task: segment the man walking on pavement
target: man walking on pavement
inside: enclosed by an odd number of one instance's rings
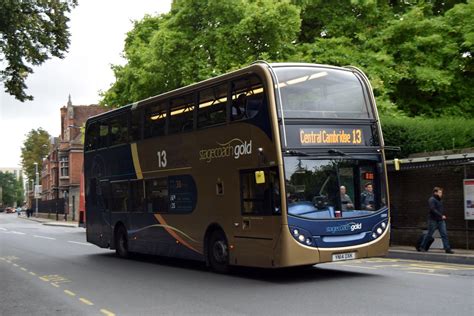
[[[451,248],[449,242],[447,234],[446,222],[445,221],[446,219],[444,207],[442,202],[443,188],[439,187],[434,187],[433,191],[433,195],[429,198],[428,202],[429,206],[428,229],[427,233],[424,237],[421,243],[420,247],[421,251],[426,251],[425,245],[432,237],[436,229],[439,231],[443,244],[444,249],[446,253],[450,254],[454,253]]]

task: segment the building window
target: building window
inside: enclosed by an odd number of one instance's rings
[[[68,158],[67,156],[63,156],[61,157],[60,158],[60,177],[69,177],[69,163]]]

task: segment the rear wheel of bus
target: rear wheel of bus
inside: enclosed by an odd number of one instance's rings
[[[229,270],[229,256],[228,245],[227,240],[223,231],[217,230],[212,233],[209,239],[208,250],[208,261],[212,270],[218,273],[227,273]]]
[[[128,242],[128,238],[127,233],[125,227],[121,226],[117,229],[115,236],[115,245],[117,257],[118,256],[122,258],[126,258],[129,257]]]

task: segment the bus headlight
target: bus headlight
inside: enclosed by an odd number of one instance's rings
[[[372,236],[374,239],[377,238],[377,234],[374,232],[372,235]]]
[[[382,228],[378,227],[380,228],[377,228],[377,234],[381,235],[383,231]]]
[[[381,225],[384,230],[386,227],[386,223],[384,222],[383,221]]]
[[[290,227],[290,230],[294,238],[299,242],[305,245],[310,246],[313,244],[313,240],[310,233],[302,229],[298,228]]]

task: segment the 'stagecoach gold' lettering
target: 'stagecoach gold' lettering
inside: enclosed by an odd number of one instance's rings
[[[362,133],[362,129],[300,129],[300,141],[301,145],[313,145],[326,144],[355,145],[359,145],[363,144]]]
[[[224,158],[233,156],[234,159],[238,159],[244,155],[248,155],[252,154],[252,140],[248,141],[244,141],[237,138],[235,138],[224,144],[218,143],[219,147],[205,149],[199,150],[199,160],[203,160],[209,163],[214,159]]]

